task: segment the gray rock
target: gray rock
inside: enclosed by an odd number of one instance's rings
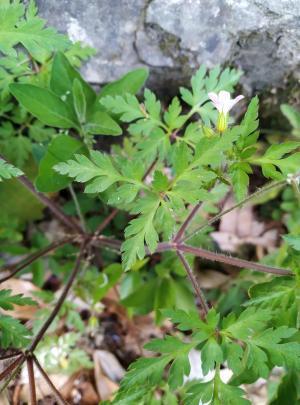
[[[81,40],[95,47],[98,52],[86,66],[84,73],[89,81],[99,83],[107,82],[116,78],[127,71],[138,66],[149,66],[152,73],[152,83],[159,87],[171,88],[185,81],[192,71],[202,63],[211,66],[218,64],[228,64],[237,66],[245,71],[244,82],[253,90],[281,86],[285,77],[296,70],[300,64],[300,0],[91,0],[87,2],[80,0],[38,0],[40,14],[61,31],[67,32],[72,40]]]

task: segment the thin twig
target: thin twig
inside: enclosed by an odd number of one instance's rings
[[[181,252],[182,251],[178,251],[176,252],[183,265],[192,284],[197,296],[200,303],[202,309],[205,315],[203,318],[206,318],[207,314],[208,314],[209,308],[204,295],[199,285],[198,284],[197,280],[188,262],[185,257]]]
[[[100,224],[97,229],[95,233],[95,235],[98,235],[108,226],[118,213],[119,211],[119,209],[115,208]]]
[[[82,245],[73,270],[54,308],[49,316],[44,323],[28,348],[28,352],[33,352],[49,327],[60,310],[73,283],[80,269],[81,262],[85,252],[86,243],[85,241]]]
[[[252,262],[246,260],[228,256],[224,254],[212,252],[208,250],[184,244],[178,244],[177,247],[178,250],[186,253],[190,253],[198,257],[213,261],[219,262],[231,265],[237,267],[247,269],[251,269],[260,272],[284,276],[293,276],[294,274],[292,271],[280,268],[274,267]]]
[[[7,377],[13,370],[21,364],[23,364],[25,360],[25,357],[22,353],[22,355],[9,364],[7,368],[5,370],[0,373],[0,381],[1,381]]]
[[[35,378],[33,366],[33,360],[32,356],[28,356],[26,362],[27,360],[27,368],[29,383],[30,405],[37,405],[36,391]]]
[[[45,195],[37,191],[31,181],[24,175],[23,175],[16,178],[19,182],[25,186],[32,194],[51,210],[54,215],[66,226],[76,231],[77,232],[82,234],[83,232],[80,226],[64,213],[56,203],[55,203]],[[1,154],[0,158],[4,160],[5,162],[9,163]]]
[[[60,241],[51,243],[50,245],[30,255],[23,260],[20,261],[20,263],[17,263],[7,276],[0,278],[0,284],[6,281],[28,266],[36,260],[46,255],[52,251],[65,244],[71,241],[75,238],[75,236],[73,237],[66,238]],[[0,272],[6,271],[5,270],[7,266],[3,266],[0,270]]]
[[[20,361],[16,364],[14,368],[11,369],[7,375],[9,377],[1,387],[0,390],[0,394],[7,388],[9,384],[18,374],[26,359],[26,358],[23,354],[20,358]]]
[[[71,183],[68,187],[72,198],[74,203],[77,214],[80,220],[81,226],[83,231],[86,232],[86,225],[84,217],[82,213],[80,205],[72,184]]]
[[[203,203],[198,203],[191,211],[179,229],[173,240],[175,242],[180,242],[186,230],[189,226],[195,216],[199,210],[202,204]]]
[[[42,367],[35,355],[33,355],[33,360],[38,369],[43,377],[50,388],[54,396],[56,397],[57,401],[61,402],[61,404],[65,405],[69,405],[69,403],[62,397],[60,393],[56,388],[50,379],[47,374]]]
[[[194,230],[189,234],[182,239],[183,243],[184,242],[188,240],[194,236],[203,229],[208,226],[211,225],[216,222],[222,217],[233,210],[242,206],[247,203],[251,200],[273,189],[281,187],[285,184],[286,184],[286,180],[282,180],[280,181],[271,183],[255,192],[247,197],[243,200],[227,209],[221,212],[207,221],[200,225]]]
[[[13,358],[14,357],[20,356],[22,353],[21,351],[17,351],[17,352],[10,354],[4,355],[0,357],[0,361],[1,361]]]

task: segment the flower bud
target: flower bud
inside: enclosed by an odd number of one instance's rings
[[[217,124],[217,130],[222,133],[223,132],[227,129],[228,119],[228,115],[223,113],[224,112],[220,112],[218,117]]]

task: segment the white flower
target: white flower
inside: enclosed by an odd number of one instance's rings
[[[244,98],[244,96],[240,95],[233,99],[231,99],[231,96],[229,92],[225,91],[221,91],[217,94],[213,92],[208,93],[208,95],[213,104],[217,110],[225,115],[231,110],[234,105]]]

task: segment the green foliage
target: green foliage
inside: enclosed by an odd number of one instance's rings
[[[14,47],[19,44],[23,45],[26,49],[34,58],[40,62],[44,61],[51,52],[55,50],[63,50],[67,48],[69,44],[69,40],[64,36],[58,33],[52,28],[44,28],[45,21],[40,18],[36,15],[37,9],[33,1],[31,1],[26,11],[24,5],[18,0],[9,1],[3,0],[0,4],[0,24],[1,28],[0,33],[0,49],[2,53],[12,56],[16,56],[16,51]]]
[[[21,176],[24,173],[19,169],[17,168],[12,165],[7,163],[2,159],[0,159],[0,181],[3,181],[3,179],[9,179],[15,177]]]
[[[140,358],[131,364],[112,403],[117,404],[174,405],[180,402],[190,405],[207,404],[248,404],[245,393],[239,386],[252,383],[261,377],[267,379],[275,366],[282,367],[287,373],[269,398],[272,404],[279,404],[285,396],[294,403],[298,398],[296,373],[300,370],[299,316],[300,256],[299,175],[300,143],[292,140],[275,143],[273,138],[259,138],[259,97],[252,98],[240,123],[236,124],[228,117],[229,126],[221,133],[216,128],[218,112],[209,100],[208,92],[233,91],[241,74],[238,70],[200,67],[191,80],[191,89],[182,88],[167,106],[149,89],[138,95],[148,76],[148,70],[137,69],[106,85],[97,93],[76,69],[93,51],[70,42],[37,17],[34,1],[25,6],[19,1],[3,0],[0,4],[0,49],[4,56],[0,62],[0,150],[10,163],[0,159],[0,190],[1,194],[0,239],[6,257],[22,255],[47,245],[47,238],[42,234],[50,229],[51,240],[70,231],[48,222],[49,212],[42,213],[43,206],[13,178],[26,173],[39,192],[52,193],[48,197],[65,203],[63,209],[68,215],[77,216],[88,233],[89,250],[73,293],[76,300],[64,302],[48,332],[53,333],[63,321],[67,332],[59,337],[49,336],[38,348],[38,356],[49,372],[65,371],[69,375],[83,366],[89,368],[91,364],[85,352],[79,348],[78,341],[88,326],[88,332],[95,332],[104,299],[113,287],[129,316],[154,313],[156,325],[164,324],[167,334],[146,344],[145,349],[152,353],[149,357]],[[240,206],[247,196],[251,177],[256,166],[261,167],[261,177],[274,180],[276,188],[286,181],[293,187],[286,187],[277,206],[277,222],[282,216],[289,233],[283,237],[280,248],[265,258],[266,262],[294,270],[292,276],[271,278],[270,274],[248,273],[208,292],[209,302],[217,305],[206,313],[205,308],[199,312],[184,269],[174,252],[185,247],[177,232],[184,223],[192,227],[186,231],[193,233],[210,215],[219,213],[227,193],[232,190]],[[22,347],[29,343],[30,333],[22,323],[5,313],[16,305],[32,305],[33,301],[5,290],[0,290],[0,342],[2,347]],[[64,283],[70,273],[77,250],[76,241],[33,263],[29,269],[34,283],[41,287],[50,271]],[[37,295],[46,303],[37,313],[33,325],[33,333],[37,332],[50,313],[56,299],[54,293],[42,291]],[[200,247],[214,246],[210,238],[212,226],[193,237],[189,252]],[[191,370],[190,351],[198,353],[204,378],[187,383]],[[106,143],[102,151],[98,151],[97,135],[120,136],[124,130],[128,133],[110,148]],[[298,114],[288,106],[282,106],[283,111],[294,127],[293,135],[299,136]],[[89,305],[90,315],[88,322],[81,318],[76,301],[77,297]],[[101,223],[112,219],[108,205],[119,210],[118,218],[103,230]],[[226,364],[233,376],[227,385],[222,381],[220,370]],[[25,233],[24,222],[42,219],[37,237],[34,223]],[[64,191],[73,181],[79,183],[70,189],[73,201],[65,201],[69,194]],[[187,261],[192,271],[198,263],[188,254]],[[188,216],[195,207],[199,208],[195,217]],[[122,260],[115,255],[120,245]],[[116,233],[121,241],[113,240]],[[53,344],[57,349],[53,356]]]
[[[46,192],[55,192],[65,188],[70,182],[70,180],[68,177],[59,175],[53,168],[57,163],[61,161],[72,157],[76,153],[84,151],[84,145],[79,141],[66,135],[60,135],[55,137],[49,145],[45,154],[41,160],[39,166],[39,171],[38,175],[36,179],[36,186],[39,191]]]
[[[5,349],[9,347],[23,347],[27,345],[30,340],[31,332],[19,321],[11,316],[0,314],[0,343],[1,347]],[[4,310],[10,310],[14,308],[14,305],[24,306],[25,305],[35,305],[36,303],[30,298],[25,298],[22,294],[12,295],[12,290],[0,290],[0,307]]]
[[[294,137],[295,135],[298,139],[300,136],[300,113],[294,108],[286,104],[282,104],[284,105],[281,105],[281,111],[285,116],[287,118],[293,129],[292,133],[293,133]]]

